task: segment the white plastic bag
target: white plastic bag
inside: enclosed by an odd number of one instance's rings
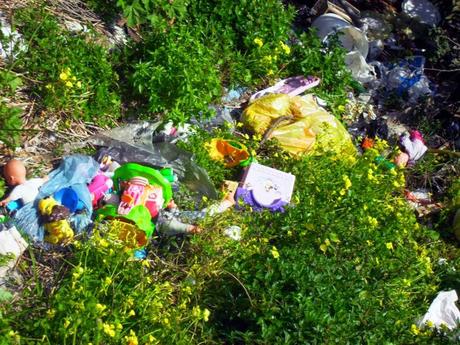
[[[428,321],[431,321],[436,328],[441,328],[441,324],[445,326],[452,330],[457,327],[457,326],[460,321],[460,311],[457,307],[455,303],[458,299],[457,293],[454,289],[449,291],[441,291],[433,301],[430,306],[427,313],[423,317],[418,323],[418,327],[421,328],[425,326]]]

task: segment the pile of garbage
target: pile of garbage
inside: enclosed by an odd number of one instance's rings
[[[20,160],[12,159],[3,166],[3,175],[11,190],[0,203],[3,208],[0,223],[0,254],[13,253],[13,259],[0,269],[0,278],[4,277],[27,246],[18,229],[32,241],[47,246],[66,246],[82,233],[90,235],[95,222],[109,223],[119,238],[138,260],[147,257],[146,248],[155,233],[169,235],[186,234],[200,234],[198,220],[206,216],[213,216],[234,207],[241,210],[283,212],[289,207],[295,186],[296,175],[260,164],[247,147],[236,139],[213,138],[203,149],[208,151],[210,157],[228,168],[240,167],[243,175],[239,181],[226,181],[222,187],[224,197],[218,201],[218,193],[205,170],[195,163],[191,154],[175,145],[180,140],[186,140],[197,124],[206,130],[224,124],[234,125],[235,113],[224,106],[215,108],[217,115],[207,123],[194,122],[180,126],[158,122],[135,123],[95,135],[81,144],[100,147],[95,157],[75,154],[64,157],[59,166],[45,177],[28,179],[25,165]],[[259,137],[261,142],[273,139],[292,157],[330,153],[343,157],[353,157],[361,150],[373,148],[377,137],[388,137],[388,124],[379,122],[380,103],[391,94],[407,98],[408,104],[415,104],[425,97],[434,96],[434,85],[424,73],[425,58],[421,55],[408,56],[391,63],[378,60],[385,48],[399,50],[389,22],[377,13],[363,13],[345,1],[318,1],[314,8],[316,16],[312,23],[319,37],[326,43],[337,33],[342,46],[347,50],[345,61],[354,78],[361,83],[365,91],[358,97],[351,95],[346,110],[349,130],[324,107],[324,102],[312,93],[321,80],[315,76],[295,76],[280,81],[268,88],[254,93],[238,116],[246,130]],[[420,131],[404,127],[397,134],[400,152],[391,162],[380,156],[381,160],[389,169],[413,167],[429,150]],[[402,5],[404,15],[417,21],[423,26],[434,27],[440,22],[440,14],[429,1],[405,0]],[[174,195],[181,185],[200,195],[215,200],[215,204],[200,210],[180,210],[174,201]],[[406,191],[406,197],[420,215],[442,206],[430,200],[426,191]],[[439,297],[449,301],[448,328],[454,328],[460,314],[453,303],[457,298],[454,291]],[[436,326],[441,325],[438,303],[447,303],[436,299],[428,314],[421,322],[434,319]],[[224,101],[235,102],[240,106],[246,101],[240,90],[230,90]],[[241,239],[241,228],[235,225],[225,230],[224,234],[235,240]],[[351,133],[363,137],[359,150],[354,146]],[[6,57],[12,55],[13,47],[0,47],[0,53]],[[354,130],[363,127],[362,121],[366,122],[366,131]],[[9,30],[5,35],[14,35]],[[76,149],[75,144],[67,149]]]

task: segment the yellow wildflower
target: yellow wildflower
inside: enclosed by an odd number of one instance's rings
[[[49,90],[52,89],[52,85],[48,83],[45,87],[45,88]]]
[[[411,332],[415,335],[421,334],[420,333],[420,331],[418,327],[414,324],[412,324],[411,327]]]
[[[72,76],[71,78],[74,82],[75,81],[77,80],[76,76]]]
[[[263,63],[267,63],[268,64],[272,62],[273,58],[271,55],[267,55],[263,57],[262,60]]]
[[[343,180],[345,184],[345,189],[349,189],[352,185],[352,184],[348,176],[344,175],[346,176],[343,176]]]
[[[49,309],[47,312],[47,317],[51,319],[52,318],[55,316],[56,310],[54,309]]]
[[[203,311],[203,319],[206,323],[209,320],[210,312],[206,307]]]
[[[263,40],[259,38],[255,38],[254,41],[254,42],[259,48],[263,46],[264,42],[263,44]]]
[[[267,73],[267,76],[273,75],[274,73],[273,69],[269,69]]]
[[[68,79],[69,75],[65,72],[61,72],[59,76],[59,77],[62,81],[66,81]]]
[[[70,326],[70,321],[66,319],[65,318],[64,324],[64,328],[68,328],[69,324]]]
[[[138,345],[138,339],[136,333],[132,330],[130,330],[130,335],[124,337],[127,343],[127,345]]]
[[[327,249],[327,245],[323,243],[323,244],[320,245],[320,250],[324,253],[326,253]]]
[[[98,303],[96,305],[96,309],[98,312],[102,312],[103,311],[106,309],[106,306],[102,304]]]
[[[106,277],[104,281],[104,285],[108,286],[109,285],[112,283],[112,279],[110,277]]]
[[[389,250],[393,250],[394,249],[393,244],[392,242],[387,242],[386,244],[386,248]]]
[[[272,246],[271,252],[272,256],[276,259],[279,259],[280,255],[276,247],[274,246]]]
[[[136,315],[135,311],[131,309],[129,313],[128,312],[128,316],[135,316]]]
[[[371,225],[373,227],[377,227],[378,223],[377,219],[373,217],[369,216],[368,215],[367,220],[370,226]]]
[[[291,50],[289,46],[282,42],[280,42],[280,45],[285,54],[288,55],[291,53]]]
[[[65,84],[65,86],[69,88],[73,87],[73,83],[71,81],[67,81]]]
[[[114,337],[115,335],[115,326],[112,324],[108,324],[104,323],[103,325],[103,329],[104,333],[105,333],[111,337]]]

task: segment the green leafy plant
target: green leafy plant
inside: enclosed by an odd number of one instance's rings
[[[73,34],[62,29],[54,18],[44,10],[39,8],[21,10],[16,13],[15,19],[21,32],[28,43],[28,50],[19,55],[17,61],[12,67],[17,70],[26,72],[37,81],[33,86],[33,94],[38,97],[44,106],[51,110],[66,113],[78,119],[91,120],[99,124],[107,124],[110,117],[115,118],[119,116],[120,99],[116,91],[117,75],[113,72],[107,49],[95,43],[95,34],[90,32],[86,34]]]
[[[4,102],[0,100],[0,140],[7,146],[11,148],[16,147],[20,145],[20,137],[22,125],[21,115],[22,113],[22,108],[9,106]]]
[[[189,2],[186,7],[184,2],[156,2],[154,6],[151,2],[125,1],[118,2],[125,10],[125,16],[135,16],[143,19],[132,20],[139,25],[144,41],[127,51],[124,61],[131,61],[131,66],[126,74],[132,74],[129,84],[138,92],[150,112],[161,113],[175,122],[183,122],[193,117],[206,117],[212,114],[208,109],[209,102],[218,102],[225,86],[245,85],[250,86],[258,84],[266,77],[273,78],[279,75],[286,57],[290,54],[290,47],[286,44],[293,14],[292,10],[284,7],[278,0],[235,3],[231,1],[203,1]]]
[[[6,70],[0,70],[0,94],[4,94],[9,96],[14,95],[17,89],[23,85],[23,82],[21,78],[15,74],[10,71]]]

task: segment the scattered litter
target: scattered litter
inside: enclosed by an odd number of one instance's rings
[[[369,44],[364,32],[357,28],[347,21],[338,15],[333,13],[327,13],[315,19],[312,24],[312,27],[316,28],[318,37],[325,42],[327,42],[330,36],[340,32],[339,41],[347,52],[357,51],[365,58],[367,57],[369,50]]]
[[[451,330],[455,329],[460,321],[460,311],[457,307],[455,303],[458,299],[457,293],[454,289],[449,291],[442,291],[438,293],[438,294],[431,304],[427,312],[418,322],[418,327],[422,328],[426,326],[427,322],[431,322],[437,329],[442,330],[444,326]]]
[[[420,132],[416,130],[414,130],[410,132],[410,134],[406,133],[401,136],[399,141],[401,146],[404,151],[408,156],[408,165],[412,165],[424,155],[428,149],[425,144],[422,136]]]
[[[241,186],[237,189],[235,197],[237,201],[241,200],[244,203],[251,206],[253,210],[258,211],[268,209],[273,212],[278,211],[283,212],[285,206],[289,204],[293,192],[295,180],[295,176],[257,163],[252,163],[246,170],[242,179]]]
[[[250,155],[246,146],[234,140],[227,140],[219,138],[215,138],[210,141],[207,145],[207,149],[210,157],[215,160],[223,162],[227,168],[234,167],[238,165],[245,165],[244,163],[250,159]]]
[[[426,24],[433,27],[437,26],[441,20],[441,16],[438,10],[430,1],[426,0],[405,0],[402,4],[402,9],[405,14],[412,18],[416,19],[421,23]]]
[[[224,230],[224,234],[228,237],[236,241],[240,241],[241,239],[241,231],[242,231],[241,227],[237,226],[230,226]]]
[[[87,186],[96,175],[99,169],[99,165],[93,158],[82,155],[73,155],[64,158],[59,167],[50,173],[48,181],[42,186],[34,202],[29,203],[20,208],[13,217],[15,224],[21,229],[34,241],[43,242],[45,235],[45,229],[39,219],[38,204],[40,200],[51,196],[63,188],[71,187],[76,194],[78,199],[82,203],[82,207],[81,211],[71,214],[69,219],[71,227],[78,233],[84,231],[91,222],[92,208],[91,196]]]
[[[414,191],[409,191],[407,189],[404,193],[407,201],[411,207],[417,211],[419,217],[423,217],[435,211],[439,211],[443,207],[443,203],[437,203],[432,201],[431,194],[425,189],[418,189]]]
[[[26,175],[27,171],[24,165],[20,160],[12,159],[6,163],[3,169],[3,174],[7,184],[13,188],[7,197],[0,202],[0,206],[7,206],[11,211],[19,208],[23,205],[34,201],[39,192],[40,187],[46,182],[46,178],[35,178],[27,180]],[[9,205],[12,201],[15,205]]]
[[[55,199],[51,197],[39,200],[38,209],[39,210],[45,231],[45,241],[52,244],[65,244],[71,241],[74,235],[73,231],[67,219],[70,217],[70,210],[66,207],[57,203]]]
[[[377,117],[372,104],[370,103],[371,95],[367,93],[362,93],[356,98],[351,91],[348,95],[348,100],[345,106],[345,111],[342,116],[343,120],[349,123],[353,123],[361,119],[365,120],[375,120]]]
[[[0,38],[2,38],[0,41],[0,59],[8,60],[13,60],[22,52],[26,51],[27,49],[22,36],[16,31],[12,31],[11,25],[7,21],[4,16],[2,12],[0,12]]]
[[[299,95],[303,93],[307,90],[319,85],[320,79],[317,77],[310,76],[306,77],[300,76],[292,77],[280,81],[273,86],[266,89],[260,91],[254,94],[250,97],[250,101],[253,101],[265,95],[270,94],[286,94],[291,96],[295,96]]]
[[[144,122],[130,124],[104,132],[91,137],[85,142],[79,145],[91,144],[103,147],[99,152],[99,158],[105,156],[110,156],[116,161],[121,164],[132,162],[137,162],[157,168],[164,168],[169,167],[173,169],[180,182],[187,186],[190,190],[198,192],[212,199],[217,199],[217,192],[209,178],[207,172],[196,164],[193,159],[193,155],[171,143],[165,142],[153,142],[155,132],[161,124],[161,122],[152,123]],[[65,147],[69,150],[77,146],[73,145]]]
[[[14,226],[13,226],[6,230],[0,231],[0,256],[11,255],[11,259],[4,265],[0,265],[0,285],[2,285],[4,278],[9,270],[15,266],[18,259],[22,254],[28,246],[27,242],[23,239],[21,235]]]
[[[352,51],[345,55],[345,63],[350,71],[354,79],[364,84],[368,83],[376,79],[376,73],[374,67],[366,62],[366,60],[360,52],[356,51]]]
[[[345,9],[340,6],[333,1],[323,0],[318,0],[314,5],[311,10],[312,15],[317,16],[322,14],[333,13],[339,16],[348,22],[352,22],[354,20],[346,13]],[[346,1],[341,1],[342,5],[347,7],[350,12],[352,16],[359,17],[360,11],[355,7]]]
[[[397,95],[402,96],[407,92],[409,103],[416,104],[420,97],[425,97],[429,96],[433,93],[430,87],[430,83],[428,79],[424,74],[423,68],[424,70],[425,58],[422,56],[414,56],[402,60],[397,64],[391,66],[387,70],[384,66],[383,69],[380,73],[384,76],[383,81],[385,88],[389,91],[395,91]]]

